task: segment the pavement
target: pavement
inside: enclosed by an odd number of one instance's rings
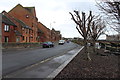
[[[55,77],[69,62],[84,48],[82,46],[78,46],[78,47],[74,49],[69,51],[63,55],[64,54],[57,56],[59,57],[52,57],[47,59],[43,61],[41,61],[30,66],[24,68],[20,70],[14,72],[3,77],[6,78],[51,78],[51,79]]]

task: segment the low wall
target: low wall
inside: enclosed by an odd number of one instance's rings
[[[42,43],[2,43],[2,47],[3,49],[16,48],[23,48],[36,47],[41,47],[42,45]]]

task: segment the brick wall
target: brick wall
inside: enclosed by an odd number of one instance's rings
[[[8,12],[8,14],[14,16],[16,18],[24,22],[25,24],[27,24],[27,26],[28,26],[32,28],[32,31],[30,31],[30,34],[25,34],[23,33],[23,35],[25,35],[25,39],[26,39],[25,41],[27,42],[37,42],[37,39],[36,38],[37,38],[37,19],[36,19],[36,14],[33,15],[33,12],[30,12],[22,6],[19,4],[15,7],[10,12]],[[30,38],[30,35],[31,35],[31,38]],[[26,31],[27,31],[27,30]],[[32,38],[32,39],[31,39]]]
[[[39,21],[38,26],[38,28],[43,31],[43,35],[42,39],[45,43],[45,41],[50,41],[50,29],[49,29],[41,23]]]
[[[7,25],[3,23],[2,26],[2,42],[6,41],[5,40],[5,36],[9,37],[8,38],[8,42],[16,42],[16,38],[14,30],[11,28],[15,26],[9,25],[9,31],[4,31],[4,26]]]

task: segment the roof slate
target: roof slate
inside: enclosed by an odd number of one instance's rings
[[[32,12],[32,9],[36,8],[34,7],[23,7],[30,12]]]
[[[18,19],[15,19],[17,22],[21,24],[23,28],[32,29],[32,28],[28,26],[22,21]]]
[[[2,22],[6,24],[15,26],[16,28],[16,26],[7,16],[3,15],[2,16]]]
[[[16,37],[17,36],[22,36],[22,33],[18,32],[20,31],[15,30]]]

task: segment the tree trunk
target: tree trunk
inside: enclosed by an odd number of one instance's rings
[[[96,51],[96,44],[94,43],[96,43],[94,39],[93,41],[93,53],[97,54]]]
[[[91,60],[88,50],[87,44],[87,40],[84,40],[84,43],[85,53],[87,56],[87,60],[91,61]]]

